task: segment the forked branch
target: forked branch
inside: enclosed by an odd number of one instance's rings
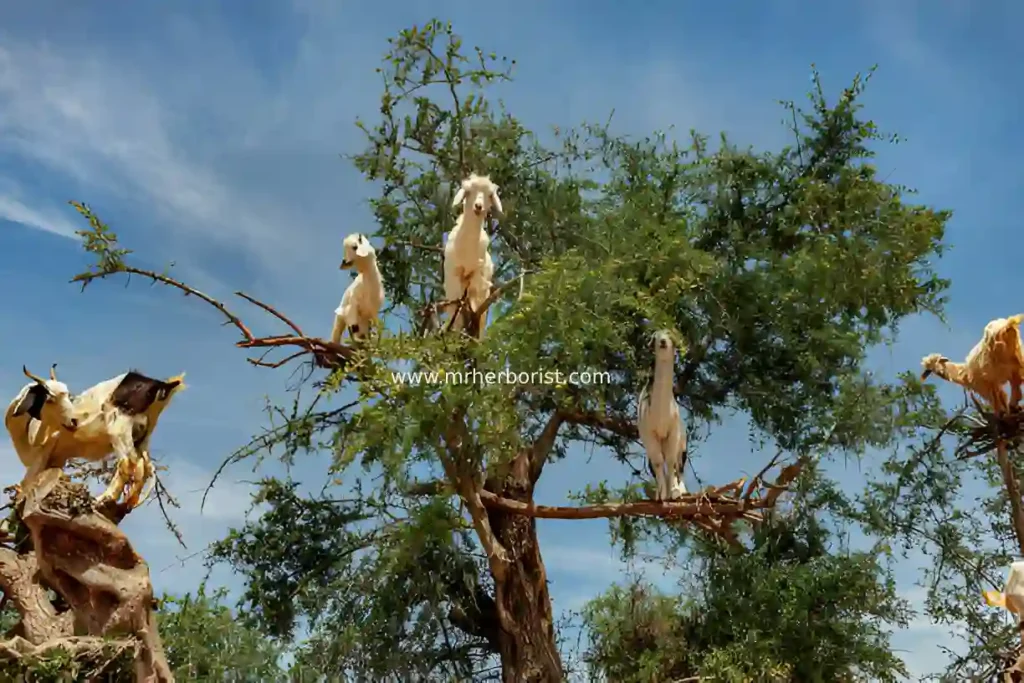
[[[260,357],[246,359],[253,365],[264,367],[279,367],[290,361],[310,353],[320,367],[331,368],[342,367],[357,354],[355,348],[323,339],[305,335],[295,323],[272,306],[242,292],[234,292],[237,296],[264,310],[288,326],[295,334],[256,337],[242,319],[221,302],[206,294],[170,276],[122,264],[118,264],[110,269],[78,274],[70,282],[78,282],[85,286],[93,280],[106,278],[121,273],[128,275],[135,274],[181,290],[187,296],[194,296],[216,308],[226,319],[225,324],[231,324],[241,332],[243,338],[236,343],[236,347],[248,349],[267,349]],[[282,346],[301,349],[278,361],[265,361],[267,353]]]

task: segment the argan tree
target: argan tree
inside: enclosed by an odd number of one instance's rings
[[[788,105],[792,145],[772,153],[746,150],[696,134],[683,146],[661,134],[631,140],[595,124],[538,136],[486,97],[491,85],[511,78],[512,62],[476,48],[467,53],[449,25],[434,21],[395,36],[382,66],[383,91],[375,121],[359,123],[367,146],[352,159],[372,187],[379,259],[388,297],[387,330],[363,346],[342,346],[308,336],[284,314],[245,294],[289,329],[286,335],[257,339],[236,312],[168,275],[131,265],[112,234],[88,208],[87,246],[99,261],[79,282],[119,273],[141,274],[194,294],[218,308],[243,335],[239,348],[294,351],[280,360],[250,359],[259,365],[280,365],[307,354],[323,394],[355,393],[349,402],[299,401],[230,461],[259,452],[292,458],[302,451],[333,450],[332,474],[344,483],[315,496],[300,495],[294,482],[266,479],[258,497],[270,510],[214,547],[212,558],[229,562],[246,577],[245,605],[264,630],[281,639],[293,638],[300,621],[310,634],[297,655],[296,672],[346,672],[356,679],[445,680],[563,681],[564,673],[535,518],[610,518],[617,538],[628,540],[679,528],[734,544],[813,459],[836,449],[852,452],[890,439],[898,389],[877,383],[861,369],[866,349],[890,336],[902,317],[941,308],[944,285],[931,271],[948,214],[903,202],[904,189],[877,179],[868,145],[881,139],[873,124],[858,117],[859,78],[831,105],[816,81],[807,111]],[[683,351],[676,368],[676,393],[689,421],[692,449],[728,409],[746,413],[756,434],[779,451],[754,478],[713,486],[673,503],[652,503],[635,424],[636,396],[651,370],[650,334],[669,328]],[[484,309],[491,319],[482,338],[455,331],[435,315],[441,296],[441,237],[455,224],[454,187],[470,171],[488,175],[499,185],[504,212],[490,227],[497,283]],[[596,444],[635,472],[630,481],[592,482],[580,507],[550,507],[534,498],[535,487],[551,462],[581,457],[572,444]],[[397,382],[393,370],[498,372],[505,370],[610,372],[613,380],[601,385],[434,385]]]

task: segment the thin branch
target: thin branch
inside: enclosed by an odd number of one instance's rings
[[[236,291],[235,295],[240,297],[261,308],[276,317],[287,325],[298,335],[302,337],[306,336],[298,326],[288,318],[272,307],[240,291]]]
[[[176,288],[189,295],[193,295],[214,307],[226,317],[228,322],[241,331],[244,339],[235,343],[238,348],[257,348],[270,349],[287,346],[298,347],[302,350],[276,362],[263,361],[263,357],[247,359],[251,364],[262,367],[278,367],[305,354],[313,355],[317,365],[324,368],[339,368],[356,355],[356,348],[313,337],[306,336],[296,324],[272,306],[242,292],[235,292],[235,294],[277,318],[294,331],[295,335],[278,335],[256,338],[245,324],[221,302],[178,280],[152,271],[119,264],[118,269],[77,275],[71,281],[85,284],[94,279],[102,279],[118,273],[137,274]]]
[[[83,287],[94,279],[102,279],[118,273],[135,274],[150,278],[155,282],[159,282],[179,289],[184,292],[186,296],[193,295],[214,307],[226,317],[228,321],[241,331],[246,340],[255,340],[254,336],[245,324],[222,303],[196,289],[168,276],[151,271],[128,266],[121,266],[118,270],[78,274],[69,282],[81,282]]]
[[[525,275],[535,271],[524,270],[520,274],[500,285],[492,288],[488,298],[484,301],[479,310],[473,312],[477,325],[482,320],[490,306],[497,300],[506,289],[518,281],[521,285],[519,297],[522,297],[522,285]]]
[[[608,431],[624,438],[635,440],[639,439],[639,431],[634,423],[614,416],[580,411],[564,411],[563,416],[566,422],[582,426]]]
[[[529,474],[531,483],[535,484],[539,480],[550,453],[555,444],[559,430],[565,419],[564,413],[556,410],[549,418],[530,450],[529,459]]]

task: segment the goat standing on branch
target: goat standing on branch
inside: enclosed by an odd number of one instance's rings
[[[675,348],[668,331],[661,330],[654,335],[655,366],[653,380],[641,392],[638,403],[638,431],[657,485],[656,499],[661,500],[675,500],[687,493],[681,477],[687,446],[685,428],[681,422],[679,409],[673,391],[674,378]]]
[[[483,307],[490,294],[494,272],[494,265],[489,251],[490,239],[484,227],[485,219],[492,208],[499,213],[503,212],[497,186],[488,177],[471,174],[461,185],[453,200],[453,208],[462,207],[462,211],[444,246],[443,265],[445,298],[448,303],[445,307],[449,315],[457,318],[451,325],[455,329],[461,329],[463,325],[458,303],[465,295],[472,314],[480,313],[486,317]],[[480,334],[482,338],[486,320],[482,318],[479,322]]]
[[[99,383],[76,396],[58,412],[60,425],[64,430],[35,461],[33,473],[52,467],[60,467],[75,458],[96,462],[115,454],[119,457],[116,470],[108,487],[96,500],[97,506],[118,499],[127,484],[132,482],[126,501],[129,510],[136,507],[148,496],[152,488],[143,493],[144,484],[153,477],[154,469],[150,459],[148,444],[160,416],[173,396],[185,387],[182,374],[164,381],[149,378],[134,370]],[[24,373],[49,392],[52,384],[29,373],[26,368]],[[39,429],[55,430],[57,426],[47,424],[44,413],[43,425]]]
[[[923,372],[921,376],[922,381],[932,374],[960,385],[977,394],[991,406],[995,413],[1002,414],[1018,409],[1022,396],[1022,383],[1024,379],[1024,353],[1021,348],[1019,325],[1024,318],[1023,313],[1011,317],[993,320],[985,326],[982,339],[972,348],[964,363],[956,363],[937,353],[928,355],[922,359]],[[1011,387],[1011,396],[1008,404],[1003,385],[1009,381]]]
[[[51,458],[62,432],[70,432],[77,428],[77,419],[73,417],[74,409],[67,385],[55,378],[56,363],[51,368],[49,381],[31,374],[23,365],[23,373],[33,381],[23,387],[17,396],[11,401],[5,415],[5,426],[11,438],[13,447],[26,470],[22,485],[26,484],[49,466]],[[21,486],[16,484],[15,489],[20,491]]]
[[[332,343],[339,344],[343,333],[347,329],[354,339],[365,339],[371,326],[375,325],[384,299],[384,290],[381,275],[377,266],[375,250],[365,236],[357,233],[347,236],[344,241],[344,259],[338,269],[349,269],[354,267],[358,273],[346,290],[336,311],[331,338]]]

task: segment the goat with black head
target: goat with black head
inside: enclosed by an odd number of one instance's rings
[[[74,431],[78,424],[69,390],[66,384],[57,380],[54,363],[50,370],[50,379],[46,380],[31,373],[23,365],[23,373],[33,381],[25,385],[10,403],[5,414],[5,424],[15,451],[27,471],[22,480],[22,486],[51,465],[51,457],[61,434]]]

